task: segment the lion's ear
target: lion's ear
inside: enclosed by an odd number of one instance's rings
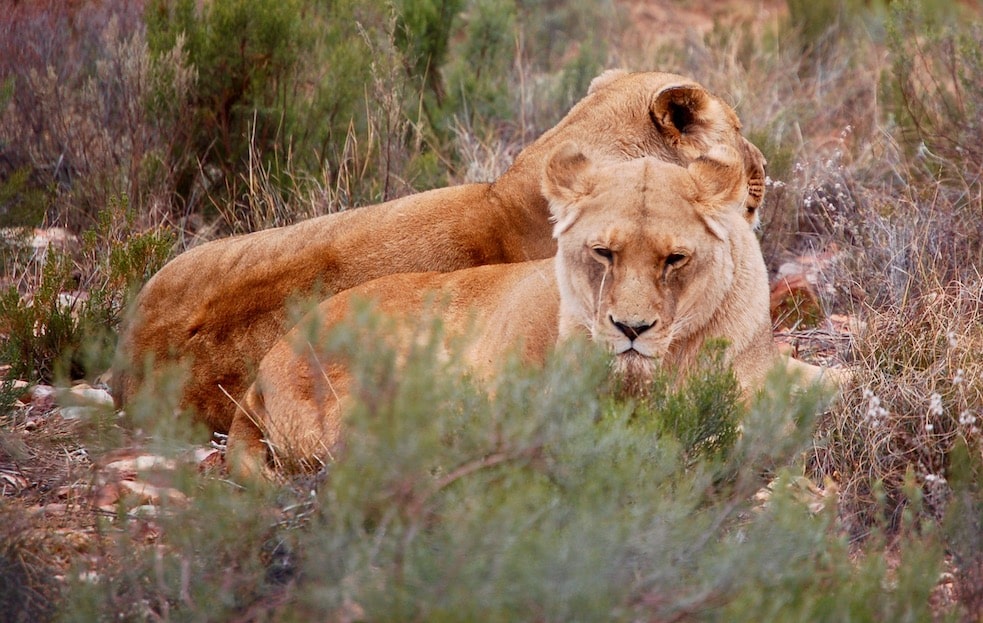
[[[557,236],[564,232],[576,219],[579,209],[576,204],[577,200],[589,194],[594,189],[591,177],[587,174],[591,167],[591,162],[575,143],[566,142],[554,151],[547,165],[542,185],[543,194],[550,204],[550,211],[555,224],[553,235]]]
[[[741,125],[736,113],[727,105],[697,84],[677,84],[662,89],[656,96],[650,109],[651,120],[667,143],[691,159],[696,158],[722,137],[734,132],[739,133]],[[759,222],[758,209],[763,202],[766,160],[759,149],[740,135],[737,146],[746,174],[748,197],[743,218],[753,226],[757,226]]]
[[[671,146],[678,147],[685,141],[686,135],[696,133],[708,122],[713,111],[709,110],[714,102],[710,94],[699,85],[674,85],[662,89],[656,96],[650,109],[650,117],[657,128]]]
[[[746,175],[741,157],[732,147],[725,145],[716,145],[689,165],[688,170],[700,191],[700,202],[715,213],[728,210],[740,210],[743,216],[748,195]]]
[[[748,195],[745,207],[744,218],[756,229],[760,224],[760,208],[763,202],[766,176],[765,169],[767,162],[761,151],[752,143],[741,136],[741,155],[744,161],[747,178]]]
[[[591,94],[599,89],[604,87],[624,76],[628,75],[629,71],[622,69],[611,69],[603,72],[592,80],[588,88],[587,95]]]

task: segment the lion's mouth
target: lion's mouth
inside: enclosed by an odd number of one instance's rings
[[[654,359],[660,359],[665,349],[662,344],[655,345],[640,343],[639,340],[625,340],[614,344],[613,352],[617,356],[639,356]]]
[[[659,365],[659,359],[645,354],[634,347],[630,347],[614,356],[613,370],[617,377],[623,390],[630,395],[642,395],[646,393],[652,382],[655,372]]]

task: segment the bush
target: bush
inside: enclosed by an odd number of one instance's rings
[[[462,42],[453,50],[446,74],[450,101],[448,108],[469,125],[478,125],[494,120],[507,120],[513,117],[513,96],[508,89],[501,89],[502,81],[512,74],[515,60],[516,12],[514,5],[498,0],[475,0],[465,16],[463,29],[465,34]]]
[[[118,325],[125,304],[141,284],[161,266],[170,253],[173,241],[169,234],[159,231],[132,234],[135,216],[123,197],[100,214],[98,227],[85,232],[78,258],[74,257],[69,249],[49,249],[46,253],[32,257],[39,277],[37,283],[9,285],[0,295],[0,361],[11,366],[10,374],[16,377],[51,383],[56,377],[68,380],[94,376],[108,368],[116,337],[113,328]],[[30,298],[22,295],[21,286],[30,290]]]
[[[907,0],[893,4],[889,28],[888,42],[892,53],[892,70],[888,91],[893,103],[892,111],[901,124],[901,136],[911,153],[923,162],[924,173],[931,177],[944,179],[967,188],[978,196],[981,188],[980,173],[983,169],[983,124],[980,120],[983,109],[983,86],[978,78],[983,70],[983,56],[980,51],[983,40],[983,28],[977,23],[967,27],[958,27],[945,14],[939,15],[928,8],[926,3]]]
[[[287,108],[294,103],[288,98],[302,50],[306,45],[299,3],[262,0],[236,0],[228,2],[200,4],[190,0],[176,2],[151,1],[146,8],[147,37],[151,53],[159,57],[173,50],[180,41],[199,77],[192,98],[193,122],[188,126],[178,129],[201,162],[187,162],[177,189],[185,198],[189,197],[200,166],[214,166],[221,172],[225,183],[235,185],[246,161],[251,137],[265,157],[272,156],[274,149],[281,147],[289,132],[281,133]]]
[[[662,380],[653,388],[675,412],[670,423],[661,407],[636,405],[606,397],[607,357],[581,344],[571,344],[539,371],[512,365],[490,397],[472,385],[438,349],[439,330],[418,344],[402,366],[396,364],[393,353],[360,347],[355,360],[357,404],[351,413],[345,448],[314,482],[301,478],[272,498],[261,490],[241,491],[208,477],[196,485],[190,509],[169,508],[158,519],[165,556],[156,548],[127,549],[125,531],[105,532],[117,565],[101,568],[99,578],[73,581],[60,611],[70,617],[91,618],[140,608],[143,616],[214,619],[244,612],[259,618],[348,618],[368,620],[629,620],[677,617],[758,620],[762,611],[784,620],[924,616],[940,560],[932,539],[914,540],[908,553],[920,562],[904,569],[898,590],[884,591],[887,569],[875,558],[860,567],[851,562],[848,545],[833,531],[833,508],[812,514],[794,493],[795,464],[810,435],[817,396],[788,399],[787,381],[778,374],[743,418],[743,435],[697,453],[690,433],[714,421],[713,434],[735,430],[733,401],[715,399],[734,379],[711,353],[706,368],[677,393]],[[751,495],[766,483],[763,473],[779,473],[769,502],[757,509]],[[175,475],[175,485],[186,490],[195,480]],[[341,346],[349,340],[344,331],[333,339]]]
[[[33,208],[26,217],[18,218],[16,224],[39,224],[40,216],[76,230],[92,227],[96,217],[113,196],[128,194],[144,227],[154,226],[176,212],[170,202],[174,167],[172,157],[194,161],[177,138],[186,120],[182,114],[193,76],[179,50],[151,62],[141,29],[126,22],[128,13],[120,12],[86,24],[85,36],[79,35],[85,54],[77,53],[70,44],[63,53],[24,58],[25,65],[6,65],[0,80],[8,80],[14,90],[9,104],[0,111],[0,125],[10,142],[4,146],[4,161],[16,170],[29,172],[27,185],[17,191],[22,208],[34,204],[29,198],[40,189],[52,198],[43,209]],[[11,40],[30,48],[29,29],[15,29]],[[51,9],[55,16],[71,13],[69,8]]]

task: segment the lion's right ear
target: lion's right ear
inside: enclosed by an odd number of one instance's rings
[[[698,85],[672,85],[661,90],[656,96],[650,108],[650,118],[669,145],[678,148],[689,146],[686,139],[689,135],[700,132],[705,125],[712,124],[715,119],[714,114],[720,111],[709,110],[714,102],[709,93]],[[699,147],[695,143],[692,147]]]
[[[566,142],[554,151],[548,162],[542,184],[542,193],[549,202],[552,219],[555,223],[553,236],[557,237],[569,228],[576,219],[579,212],[577,201],[593,191],[593,181],[587,173],[591,168],[591,162],[578,146],[571,142]]]

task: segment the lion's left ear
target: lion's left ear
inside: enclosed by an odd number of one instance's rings
[[[767,162],[761,151],[752,143],[742,136],[739,147],[741,152],[741,156],[745,164],[745,171],[747,178],[748,197],[746,203],[744,217],[755,229],[760,225],[760,209],[763,202],[765,191],[765,169]]]
[[[592,192],[594,186],[592,177],[588,173],[592,168],[591,162],[574,142],[566,142],[554,151],[548,162],[542,184],[542,192],[549,203],[552,219],[555,223],[553,236],[557,237],[572,225],[579,213],[578,200]]]
[[[708,215],[719,214],[730,211],[738,213],[745,219],[745,205],[749,196],[744,164],[739,155],[732,147],[720,144],[713,147],[704,155],[699,157],[689,165],[688,170],[699,190],[699,201],[708,211]]]

